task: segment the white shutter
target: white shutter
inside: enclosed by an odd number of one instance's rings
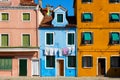
[[[32,75],[39,75],[39,60],[32,60]]]

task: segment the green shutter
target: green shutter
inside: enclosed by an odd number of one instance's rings
[[[119,40],[119,34],[117,33],[112,33],[112,40],[117,41]]]
[[[92,17],[90,13],[84,13],[83,17],[84,15],[84,19],[92,19]]]
[[[73,45],[74,43],[74,33],[68,33],[68,43],[69,45]]]
[[[23,13],[23,20],[30,20],[30,13]]]
[[[0,70],[11,70],[12,68],[12,58],[0,58]]]
[[[52,45],[53,43],[53,33],[47,33],[46,38],[47,45]]]
[[[111,18],[114,20],[119,20],[119,14],[115,13],[117,14],[113,13],[115,14],[111,14]]]
[[[8,13],[2,13],[2,20],[8,20]]]
[[[87,32],[85,32],[84,35],[84,40],[92,40],[92,38],[91,33]]]
[[[57,22],[63,22],[63,14],[57,14]]]
[[[28,34],[24,34],[23,37],[23,46],[30,46],[30,35]]]
[[[8,46],[8,35],[7,34],[3,34],[1,35],[2,39],[1,46]]]
[[[55,67],[55,56],[46,56],[46,67]]]

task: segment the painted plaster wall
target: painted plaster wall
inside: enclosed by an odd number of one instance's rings
[[[45,66],[46,66],[45,63],[45,56],[43,52],[44,52],[45,48],[46,47],[55,48],[59,48],[57,49],[68,47],[66,44],[66,33],[69,32],[75,32],[76,29],[74,28],[69,29],[71,28],[67,29],[63,28],[41,28],[39,29],[39,33],[40,47],[40,76],[56,76],[57,72],[56,69],[57,71],[56,67],[57,69],[57,65],[55,62],[55,68],[51,69],[46,69]],[[63,76],[76,76],[76,69],[68,69],[67,66],[67,62],[68,64],[66,56],[59,56],[59,54],[58,54],[56,55],[55,56],[55,61],[56,63],[57,59],[64,59],[65,73],[64,72],[65,75]],[[46,46],[45,43],[45,33],[47,32],[54,32],[54,46]],[[76,55],[76,51],[72,54],[75,55]],[[76,47],[75,45],[74,47]]]
[[[120,28],[120,22],[110,23],[109,20],[109,14],[112,12],[120,12],[120,8],[119,4],[109,3],[109,0],[93,0],[92,3],[82,3],[82,0],[76,0],[75,7],[76,14],[77,20],[78,34],[76,35],[80,36],[77,38],[78,46],[78,57],[77,55],[78,66],[77,64],[78,68],[77,67],[78,74],[77,72],[78,77],[83,76],[97,76],[97,72],[96,69],[97,65],[96,60],[97,57],[101,57],[102,56],[107,58],[107,75],[110,76],[114,76],[119,74],[120,70],[118,67],[117,70],[119,72],[114,72],[114,69],[111,69],[110,66],[110,56],[113,55],[119,55],[120,45],[109,45],[109,34],[111,31],[115,31],[120,32],[119,26]],[[86,32],[84,31],[89,31],[93,33],[93,44],[89,45],[81,45],[81,32]],[[92,68],[82,68],[81,59],[83,55],[92,55],[93,57],[93,64],[94,64]],[[93,14],[93,21],[91,22],[81,22],[81,14],[85,12],[89,12]]]

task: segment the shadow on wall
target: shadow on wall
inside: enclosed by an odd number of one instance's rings
[[[107,72],[107,76],[115,78],[115,77],[119,77],[120,79],[120,68],[110,68]]]

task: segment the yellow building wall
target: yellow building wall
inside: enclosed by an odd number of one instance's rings
[[[75,14],[77,18],[77,30],[78,28],[77,37],[78,52],[77,57],[77,73],[78,75],[76,76],[97,76],[97,59],[98,57],[102,57],[106,58],[107,63],[106,61],[107,70],[106,68],[107,76],[120,76],[120,68],[115,69],[110,67],[110,56],[115,55],[120,56],[120,45],[110,45],[109,42],[109,33],[112,32],[120,32],[120,22],[109,22],[109,14],[113,12],[117,12],[120,13],[120,5],[118,4],[109,3],[109,0],[91,0],[94,2],[90,3],[81,3],[81,0],[75,0],[76,4],[75,8],[76,14]],[[93,33],[93,44],[87,45],[82,45],[81,42],[81,33],[84,32],[88,32],[88,31]],[[93,67],[91,68],[82,68],[82,56],[85,55],[89,55],[93,56]],[[85,12],[91,12],[93,15],[93,22],[81,22],[81,14]]]

